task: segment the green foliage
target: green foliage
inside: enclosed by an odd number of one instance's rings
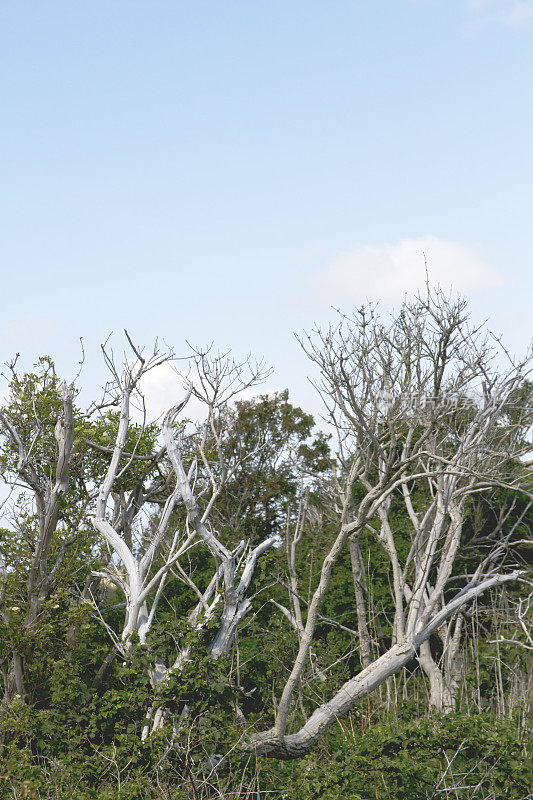
[[[242,533],[255,542],[280,531],[287,509],[296,499],[301,478],[297,465],[310,474],[316,475],[328,471],[330,464],[328,438],[321,432],[313,433],[314,421],[312,417],[290,403],[287,391],[235,403],[235,408],[227,411],[223,421],[223,454],[231,475],[218,502],[215,519],[224,527],[230,527],[236,536]]]
[[[393,724],[376,724],[367,730],[333,735],[314,753],[296,764],[280,765],[269,773],[273,785],[284,780],[286,788],[280,796],[290,800],[340,800],[347,797],[351,800],[435,800],[452,796],[464,800],[477,797],[501,800],[525,800],[529,797],[533,779],[532,763],[526,759],[525,745],[515,723],[499,721],[490,716],[469,716],[458,714],[445,717]]]
[[[74,447],[84,457],[80,459],[83,470],[83,481],[97,484],[102,481],[109,466],[119,424],[120,412],[109,410],[94,421],[83,420],[76,428],[75,433]],[[158,427],[154,424],[144,426],[130,422],[121,463],[128,464],[128,468],[115,484],[114,488],[117,493],[132,491],[157,474],[155,463],[151,459],[157,450]]]
[[[0,667],[7,686],[15,655],[23,664],[26,695],[0,703],[0,798],[38,798],[54,800],[204,800],[223,797],[233,800],[426,800],[453,797],[457,800],[526,800],[532,780],[519,714],[528,705],[525,697],[513,702],[517,719],[495,719],[496,693],[511,693],[515,672],[528,673],[524,649],[517,644],[504,649],[494,640],[491,610],[479,604],[475,621],[465,626],[468,646],[462,691],[483,714],[427,718],[423,682],[412,661],[400,709],[377,696],[326,736],[316,752],[297,762],[284,763],[244,756],[239,744],[249,727],[270,724],[273,702],[294,660],[298,639],[270,601],[288,605],[285,550],[269,551],[259,561],[251,589],[255,611],[239,631],[238,650],[214,663],[207,655],[220,618],[214,613],[199,630],[185,621],[197,598],[192,588],[170,573],[146,647],[132,636],[130,657],[115,657],[108,631],[119,633],[124,612],[123,593],[92,581],[91,574],[110,558],[89,521],[95,502],[88,489],[101,481],[109,465],[120,415],[112,409],[93,422],[74,409],[74,450],[68,492],[62,497],[59,518],[48,556],[49,582],[36,616],[29,624],[27,579],[35,546],[38,517],[26,493],[18,497],[16,521],[0,531],[0,557],[7,566],[0,589]],[[312,416],[290,404],[287,392],[238,403],[217,421],[229,476],[212,515],[212,524],[232,546],[242,537],[253,545],[271,533],[283,533],[288,514],[291,524],[303,487],[316,515],[308,524],[296,556],[305,618],[307,600],[318,582],[321,562],[338,530],[328,512],[333,464],[326,435],[314,432]],[[354,630],[353,581],[349,552],[345,549],[336,565],[313,642],[314,664],[327,671],[327,685],[309,668],[290,722],[295,725],[361,667]],[[50,358],[42,358],[30,374],[13,379],[5,412],[30,450],[39,480],[53,481],[57,457],[55,426],[61,414],[61,387]],[[523,560],[529,527],[527,500],[503,488],[470,502],[456,574],[467,574],[488,549],[502,509],[509,509],[508,524],[516,526],[509,547],[514,559]],[[150,515],[135,532],[139,542],[156,522],[169,488],[164,481],[166,464],[153,458],[159,447],[159,427],[130,425],[121,464],[128,467],[113,489],[128,499],[156,480],[163,485]],[[392,613],[390,562],[370,528],[358,537],[371,592],[368,596],[373,655],[390,646]],[[410,547],[410,522],[398,494],[391,496],[390,519],[401,561]],[[212,554],[197,547],[187,554],[191,577],[204,588],[213,574]],[[182,648],[190,648],[189,660],[154,691],[149,671],[157,661],[170,665]],[[7,436],[0,440],[0,465],[6,479],[16,473],[18,453]],[[140,735],[151,707],[168,710],[164,726],[144,742]],[[519,421],[510,406],[498,435],[509,435]],[[429,500],[422,491],[412,493],[416,511],[424,510]],[[204,465],[198,464],[198,493],[209,480]],[[96,595],[102,619],[97,615],[86,586]],[[205,458],[215,460],[214,442],[208,442]],[[184,508],[177,508],[174,524],[184,523]],[[508,588],[511,597],[520,597],[521,586]],[[188,438],[191,460],[195,436]],[[354,504],[362,487],[354,486]]]

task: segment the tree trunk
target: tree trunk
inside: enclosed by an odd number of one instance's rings
[[[357,622],[361,662],[364,669],[371,664],[370,637],[368,628],[365,598],[365,583],[364,566],[361,551],[357,541],[350,538],[348,542],[351,560],[356,608]]]

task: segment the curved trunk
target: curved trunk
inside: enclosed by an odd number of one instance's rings
[[[416,656],[418,651],[440,627],[466,604],[485,591],[495,586],[515,580],[523,574],[519,570],[505,575],[496,575],[479,583],[473,582],[463,589],[439,612],[435,614],[432,620],[409,641],[393,645],[387,652],[343,685],[329,701],[319,707],[296,733],[284,735],[283,730],[279,724],[270,730],[252,734],[245,746],[246,750],[283,759],[290,759],[302,757],[312,751],[325,731],[356,705],[358,701],[370,694],[390,677],[398,672]],[[451,698],[443,693],[446,703],[452,702]]]
[[[353,678],[346,682],[331,700],[317,708],[305,724],[297,733],[280,736],[275,729],[251,735],[248,748],[258,754],[263,754],[284,760],[299,758],[312,751],[325,731],[359,702],[358,701],[371,693],[383,683],[411,661],[415,654],[412,647],[395,645],[386,653]]]

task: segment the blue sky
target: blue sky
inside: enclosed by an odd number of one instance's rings
[[[475,318],[488,317],[513,350],[521,351],[530,337],[533,186],[533,2],[518,0],[193,0],[32,1],[0,1],[0,177],[1,361],[18,351],[25,366],[44,351],[53,354],[66,378],[75,374],[81,335],[88,355],[82,379],[93,392],[105,380],[97,345],[113,330],[118,351],[124,326],[141,342],[149,345],[157,335],[183,354],[186,340],[262,355],[274,368],[270,388],[289,388],[295,400],[315,410],[316,403],[305,379],[309,368],[292,334],[331,318],[331,304],[345,309],[370,297],[391,306],[420,283],[425,252],[433,278],[470,296]]]

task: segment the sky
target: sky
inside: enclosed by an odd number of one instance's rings
[[[531,337],[533,170],[533,0],[142,0],[0,1],[0,269],[1,273],[0,364],[19,352],[24,369],[46,352],[68,381],[77,373],[82,336],[86,356],[79,382],[91,398],[107,378],[98,345],[109,337],[117,354],[125,350],[124,327],[139,344],[150,348],[155,339],[184,356],[189,342],[262,358],[273,368],[266,389],[289,389],[292,400],[317,414],[320,405],[308,380],[311,369],[293,334],[329,322],[337,306],[345,311],[368,300],[379,301],[385,312],[425,282],[424,258],[432,281],[469,297],[475,320],[487,319],[513,352],[522,353]],[[158,411],[175,401],[176,379],[167,372],[151,379],[151,398]]]

